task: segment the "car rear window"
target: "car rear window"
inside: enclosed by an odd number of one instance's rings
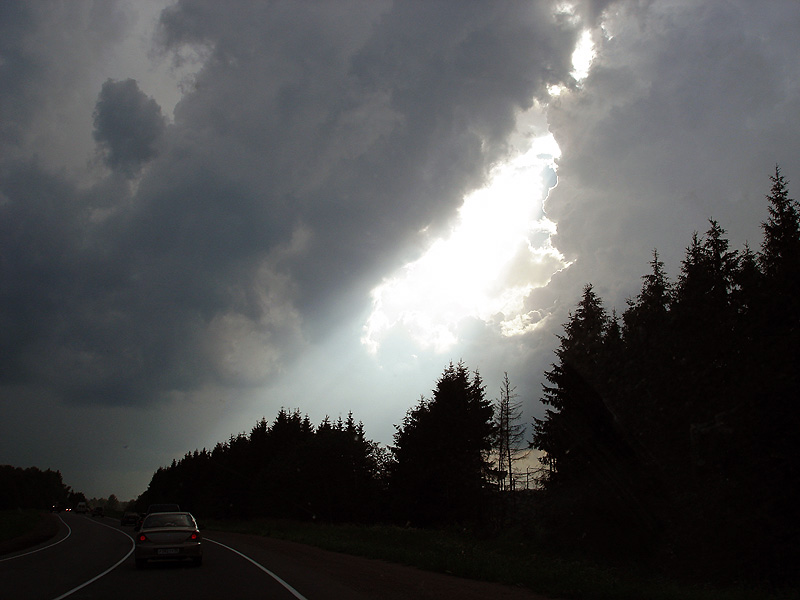
[[[187,514],[168,514],[154,514],[147,517],[143,523],[142,528],[158,528],[181,527],[195,527],[195,524],[191,516]]]

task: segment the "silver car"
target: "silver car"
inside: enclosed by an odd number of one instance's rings
[[[150,514],[146,516],[135,536],[135,548],[134,553],[136,566],[140,568],[144,567],[148,561],[179,560],[190,560],[197,566],[202,565],[202,538],[197,523],[191,514],[187,512],[164,512]]]

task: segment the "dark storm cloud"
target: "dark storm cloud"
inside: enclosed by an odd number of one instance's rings
[[[97,3],[79,2],[64,3],[48,1],[32,2],[11,0],[0,3],[0,153],[5,160],[14,157],[27,158],[34,155],[40,160],[50,162],[50,167],[56,170],[84,159],[84,138],[90,140],[90,131],[81,117],[81,108],[90,114],[98,88],[89,91],[97,68],[113,56],[113,46],[126,30],[126,15],[115,1]]]
[[[37,71],[42,69],[42,65],[28,51],[22,42],[35,28],[34,6],[23,2],[2,2],[0,6],[0,78],[0,117],[0,134],[5,142],[20,140],[22,133],[22,129],[32,116],[34,106],[29,95],[28,83],[35,78]]]
[[[104,83],[100,92],[94,113],[94,139],[104,150],[104,161],[112,170],[120,172],[129,177],[136,175],[140,170],[141,166],[157,154],[157,146],[166,126],[160,107],[155,100],[146,96],[139,88],[136,81],[129,79],[119,82],[109,80]]]
[[[159,36],[162,50],[184,60],[193,53],[202,63],[174,112],[174,123],[166,127],[161,108],[133,79],[106,80],[95,99],[94,136],[112,173],[84,188],[34,162],[6,163],[3,181],[4,271],[3,317],[11,326],[3,340],[5,381],[37,381],[72,401],[113,404],[150,403],[207,386],[261,386],[282,370],[303,347],[304,340],[321,337],[356,300],[366,307],[368,290],[386,269],[419,252],[419,230],[446,225],[465,192],[481,184],[491,164],[503,157],[516,112],[545,97],[548,85],[569,82],[570,56],[578,31],[565,17],[553,16],[549,3],[239,3],[235,10],[217,2],[180,2],[163,12]]]
[[[396,259],[396,248],[422,227],[440,227],[451,218],[465,191],[481,184],[489,166],[505,152],[505,137],[514,126],[515,110],[530,106],[535,97],[542,97],[548,84],[567,80],[576,31],[551,15],[549,3],[507,3],[397,3],[389,6],[373,3],[310,5],[245,5],[236,11],[223,10],[217,3],[180,3],[163,15],[163,38],[167,47],[200,46],[210,56],[195,81],[195,90],[176,108],[176,128],[208,148],[214,162],[206,167],[236,182],[245,215],[261,223],[263,245],[284,238],[301,222],[311,228],[310,251],[290,266],[300,285],[298,302],[307,316],[317,315],[338,291],[354,289],[348,284],[374,282],[374,273]]]

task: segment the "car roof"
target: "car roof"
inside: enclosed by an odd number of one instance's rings
[[[193,515],[187,511],[162,511],[150,513],[145,516],[145,520],[151,516],[168,515],[186,515],[194,519]]]
[[[154,515],[171,514],[191,515],[191,513],[187,511],[177,511],[165,510],[163,511],[152,512],[147,515],[148,516]]]

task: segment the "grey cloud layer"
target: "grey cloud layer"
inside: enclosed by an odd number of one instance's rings
[[[705,231],[711,216],[729,231],[733,247],[740,247],[747,240],[753,248],[761,242],[760,222],[767,217],[763,198],[777,162],[787,174],[798,173],[800,97],[797,93],[800,71],[796,60],[800,47],[795,31],[800,23],[800,10],[796,3],[696,2],[687,1],[615,6],[604,23],[611,39],[598,40],[598,56],[581,93],[566,96],[549,107],[550,124],[564,156],[559,162],[559,183],[547,204],[548,213],[560,227],[555,243],[570,258],[580,258],[567,276],[572,280],[573,299],[580,284],[593,280],[620,311],[624,308],[624,298],[638,294],[638,276],[645,273],[652,248],[658,248],[674,278],[693,230]]]
[[[87,188],[30,156],[16,132],[52,120],[53,99],[38,93],[23,103],[11,92],[4,103],[4,148],[16,150],[2,165],[3,337],[3,382],[38,382],[73,402],[147,403],[161,400],[172,391],[197,389],[205,385],[257,386],[276,374],[309,339],[322,336],[345,302],[361,297],[387,267],[398,264],[397,247],[414,249],[414,237],[421,228],[446,224],[466,191],[480,184],[490,165],[503,155],[516,111],[545,96],[548,85],[569,81],[570,56],[577,34],[574,24],[553,16],[551,3],[474,3],[236,4],[236,10],[216,2],[180,2],[163,13],[159,40],[165,53],[194,49],[205,60],[168,126],[157,103],[133,79],[103,80],[93,104],[93,138],[110,173]],[[60,58],[33,44],[52,23],[47,11],[16,4],[19,25],[6,21],[17,33],[5,56],[4,90],[41,89],[55,84],[52,67]],[[98,15],[82,5],[67,34],[77,38],[121,20],[112,7]]]
[[[526,403],[526,419],[537,412],[542,371],[553,361],[554,338],[587,281],[618,311],[638,290],[654,246],[660,250],[673,277],[692,232],[713,216],[730,231],[732,246],[759,241],[769,174],[779,162],[797,198],[800,97],[800,6],[794,1],[595,0],[578,3],[575,17],[553,14],[561,2],[178,2],[163,13],[156,51],[194,71],[174,112],[158,104],[160,91],[121,69],[119,40],[131,35],[139,2],[8,2],[0,6],[0,459],[84,473],[127,465],[117,481],[140,492],[150,471],[199,442],[200,422],[212,443],[272,412],[264,396],[275,394],[287,405],[331,415],[362,408],[382,425],[386,442],[406,407],[428,388],[446,360],[463,358],[490,380],[507,370]],[[561,148],[557,185],[546,202],[547,215],[558,224],[556,247],[575,263],[526,300],[541,327],[523,337],[501,338],[494,324],[471,320],[451,358],[420,352],[402,336],[381,350],[384,371],[357,355],[359,331],[330,331],[368,310],[368,290],[396,267],[419,256],[425,238],[446,230],[464,193],[480,185],[494,163],[503,158],[516,113],[536,100],[546,104],[549,125]],[[598,55],[587,80],[578,88],[569,76],[573,49],[584,25],[593,25]],[[106,428],[101,460],[90,441],[98,428]],[[574,88],[555,99],[546,94],[553,83]],[[173,424],[189,416],[191,425],[175,436]],[[254,411],[235,420],[246,404]]]

